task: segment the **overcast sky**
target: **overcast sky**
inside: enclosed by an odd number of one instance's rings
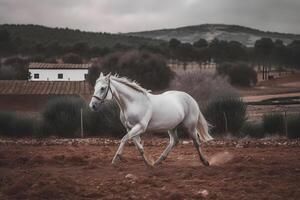
[[[206,23],[215,23],[236,24],[270,31],[296,33],[300,34],[300,0],[0,0],[0,23],[36,24],[54,27],[66,27],[79,29],[88,31],[119,32],[127,32],[180,27],[180,26],[195,25]]]

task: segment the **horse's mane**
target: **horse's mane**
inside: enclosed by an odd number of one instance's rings
[[[110,77],[112,78],[112,79],[121,83],[127,86],[128,86],[133,89],[143,93],[145,94],[151,92],[151,90],[148,90],[144,88],[141,86],[140,85],[140,84],[135,81],[133,81],[126,77],[121,77],[117,74],[114,75]]]

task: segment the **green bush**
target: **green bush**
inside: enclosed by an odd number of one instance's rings
[[[97,112],[93,112],[89,110],[89,109],[85,111],[84,120],[84,127],[88,134],[93,136],[106,135],[115,136],[119,137],[124,135],[125,133],[126,135],[126,130],[123,126],[120,120],[120,111],[117,104],[113,101],[109,101],[111,102],[106,102],[102,104],[99,111]]]
[[[252,122],[246,121],[241,128],[240,133],[241,136],[249,136],[255,138],[263,138],[265,135],[263,126],[261,122]]]
[[[215,135],[224,133],[229,132],[234,135],[238,135],[239,131],[246,119],[246,105],[242,100],[242,99],[237,96],[233,95],[220,95],[222,96],[217,96],[209,102],[204,111],[206,118],[211,125],[213,126],[212,131]]]
[[[16,56],[17,57],[12,57],[5,59],[4,60],[0,67],[0,79],[3,80],[27,80],[29,77],[28,63],[28,59],[24,59]]]
[[[246,63],[242,62],[232,63],[227,63],[229,62],[221,64],[217,69],[217,72],[222,75],[227,75],[229,78],[230,82],[232,85],[243,86],[251,86],[256,84],[257,80],[257,74],[255,70]]]
[[[300,138],[300,114],[292,114],[294,115],[289,115],[287,118],[287,129],[288,135],[287,133],[288,138],[294,139],[296,138]]]
[[[11,112],[0,112],[0,133],[4,135],[8,135],[11,134],[12,130],[11,122],[12,122],[15,117],[15,114]]]
[[[53,134],[64,137],[70,137],[74,136],[79,133],[80,127],[80,109],[86,107],[85,101],[78,97],[60,97],[49,100],[45,106],[44,110],[42,112],[43,127],[45,127],[48,129],[47,132]]]
[[[271,114],[265,114],[263,117],[263,126],[265,133],[270,134],[283,134],[284,132],[284,126],[285,128],[284,122],[284,118],[283,114],[279,113],[275,113]]]
[[[29,115],[16,113],[14,112],[0,112],[0,134],[11,137],[20,137],[29,136],[33,134],[35,129],[35,119]]]
[[[29,136],[33,135],[35,128],[35,119],[32,117],[25,114],[17,114],[15,118],[12,122],[13,132],[14,136],[18,137]]]

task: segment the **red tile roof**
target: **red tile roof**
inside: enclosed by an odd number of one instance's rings
[[[31,69],[86,69],[90,68],[92,64],[91,63],[87,64],[68,64],[52,63],[37,63],[34,62],[30,63],[28,68]]]
[[[91,95],[93,90],[93,89],[88,82],[84,81],[36,81],[16,80],[0,80],[0,95],[5,95],[36,94],[51,95],[55,94],[60,95],[72,95],[76,94],[81,95]]]

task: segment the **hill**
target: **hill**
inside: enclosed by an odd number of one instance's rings
[[[38,44],[49,45],[47,44],[57,43],[63,46],[72,45],[76,43],[82,42],[86,42],[90,47],[101,47],[99,48],[108,47],[112,47],[118,44],[135,47],[143,44],[147,44],[151,43],[155,44],[161,42],[159,41],[147,38],[143,38],[136,36],[125,35],[119,34],[113,34],[102,32],[88,32],[66,28],[53,28],[37,25],[20,25],[8,24],[4,24],[0,26],[0,31],[5,29],[9,33],[12,40],[16,40],[21,41],[23,46],[30,45],[32,46]]]
[[[236,25],[214,24],[204,24],[202,25],[190,26],[182,27],[171,29],[165,29],[149,31],[136,32],[126,33],[126,35],[143,37],[168,41],[173,38],[175,38],[183,42],[193,43],[201,38],[211,41],[212,39],[217,38],[220,40],[237,41],[247,46],[254,46],[255,41],[263,37],[271,38],[274,40],[278,39],[282,40],[285,44],[289,44],[294,40],[300,40],[300,35],[295,34],[291,34],[272,32],[267,32],[251,28]]]

